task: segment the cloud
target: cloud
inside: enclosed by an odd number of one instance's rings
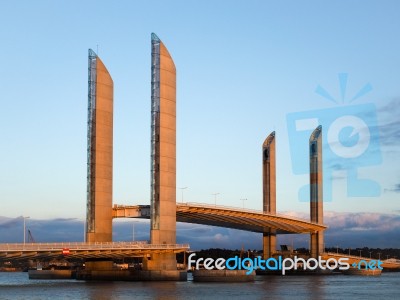
[[[395,98],[384,106],[378,109],[378,112],[382,115],[382,119],[386,120],[387,123],[379,126],[380,134],[380,141],[381,145],[386,146],[400,145],[400,122],[399,118],[400,112],[400,98]]]
[[[328,212],[324,212],[324,220],[331,230],[346,230],[365,229],[373,231],[386,231],[395,228],[398,230],[400,229],[400,216],[393,214],[371,213],[348,213]]]
[[[396,214],[368,213],[361,213],[340,212],[324,211],[324,223],[329,226],[325,233],[325,243],[326,247],[339,245],[341,247],[362,247],[364,246],[386,248],[384,247],[400,248],[400,215]],[[295,247],[308,247],[309,238],[305,235],[301,235],[295,236],[289,235],[280,237],[280,243],[291,244],[293,239],[295,240]],[[296,218],[309,219],[309,213],[299,212],[283,212],[282,214],[291,216]]]
[[[400,97],[395,97],[387,104],[386,105],[379,108],[378,111],[380,113],[395,114],[396,112],[400,112]]]
[[[326,245],[331,245],[338,244],[342,247],[359,247],[363,246],[374,247],[382,247],[380,248],[391,247],[396,248],[400,247],[400,216],[395,214],[367,213],[340,213],[326,212],[324,218],[325,222],[329,227],[326,233]]]
[[[400,183],[397,184],[396,183],[394,187],[389,189],[385,189],[385,192],[393,192],[400,193]]]
[[[382,125],[379,126],[380,134],[380,141],[382,145],[386,146],[399,145],[400,143],[400,120],[396,120],[394,121],[390,121],[389,123]]]
[[[53,221],[58,222],[65,222],[78,220],[75,218],[55,218],[57,219],[53,219]]]
[[[23,226],[23,218],[21,217],[14,218],[0,217],[0,229],[3,228],[11,228],[19,226],[17,225]]]

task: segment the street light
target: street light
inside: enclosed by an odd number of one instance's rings
[[[370,260],[371,258],[372,251],[369,251],[370,256]]]
[[[381,255],[380,251],[378,254],[379,258],[380,261]]]
[[[215,207],[216,205],[217,194],[218,195],[221,193],[214,193],[210,195],[214,195],[215,199],[214,198],[215,202]]]
[[[359,250],[360,254],[360,258],[361,258],[361,254],[362,250]]]
[[[182,193],[182,196],[181,201],[183,204],[183,190],[187,189],[189,187],[183,187],[178,189],[181,189]]]
[[[86,220],[84,217],[83,222],[83,241],[85,244],[86,240]]]
[[[27,217],[23,217],[23,231],[24,229],[23,236],[23,242],[25,245],[26,241],[26,219],[30,218],[28,215]]]
[[[246,198],[242,198],[244,199],[239,199],[241,200],[243,204],[243,209],[244,207],[244,201],[245,201],[249,200]]]
[[[138,223],[138,221],[133,221],[132,226],[132,241],[135,241],[135,223]]]

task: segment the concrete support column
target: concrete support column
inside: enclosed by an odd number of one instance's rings
[[[263,236],[263,259],[266,259],[272,257],[272,256],[276,251],[276,234],[272,233],[264,233]]]
[[[322,127],[318,126],[312,133],[309,141],[310,161],[310,216],[311,222],[322,224],[323,222],[323,182],[322,137]],[[310,233],[310,251],[311,257],[316,258],[324,252],[324,237],[323,230],[319,232]]]
[[[275,132],[272,132],[266,139],[263,144],[262,148],[263,156],[263,212],[270,214],[276,214],[276,170],[275,147]],[[263,258],[265,259],[271,257],[276,251],[276,230],[268,228],[263,234]]]

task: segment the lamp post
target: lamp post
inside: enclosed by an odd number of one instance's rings
[[[28,215],[27,217],[23,217],[23,231],[24,229],[23,236],[23,242],[25,246],[26,240],[26,219],[30,218]]]
[[[181,189],[182,195],[181,199],[181,203],[183,203],[183,190],[187,189],[189,187],[185,186],[187,187],[178,188]]]
[[[379,251],[378,256],[380,261],[381,255],[381,253]]]
[[[249,199],[245,198],[241,198],[243,199],[239,199],[241,200],[243,205],[243,210],[244,208],[244,201],[247,201]]]
[[[359,250],[360,254],[360,258],[361,258],[361,254],[362,250]]]
[[[135,223],[138,223],[138,221],[133,221],[132,226],[132,241],[135,241]]]
[[[84,217],[83,222],[83,242],[86,243],[86,220]]]
[[[219,193],[215,193],[211,194],[214,195],[215,205],[216,207],[216,203],[217,195],[221,194]]]
[[[370,260],[371,258],[372,251],[369,251],[370,256]]]

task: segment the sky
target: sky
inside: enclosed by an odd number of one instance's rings
[[[150,36],[154,31],[165,44],[174,59],[177,71],[177,201],[214,204],[214,193],[219,193],[215,201],[220,205],[262,209],[262,143],[269,133],[276,131],[277,155],[277,209],[281,212],[308,213],[308,153],[308,138],[314,125],[322,125],[324,142],[324,210],[339,214],[373,213],[394,216],[399,214],[400,176],[400,87],[399,1],[87,1],[4,1],[0,0],[0,105],[0,216],[10,217],[27,216],[37,219],[62,218],[84,218],[86,206],[87,118],[87,54],[89,47],[97,52],[108,69],[114,81],[114,139],[113,196],[115,204],[150,204]]]

